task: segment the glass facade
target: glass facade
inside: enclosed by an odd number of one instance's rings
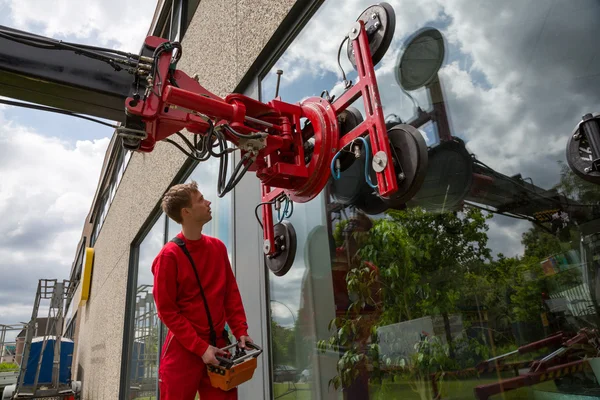
[[[130,371],[130,397],[135,399],[140,398],[156,398],[156,394],[158,373],[159,337],[160,322],[157,316],[156,309],[152,293],[153,283],[153,276],[151,270],[152,262],[164,244],[165,219],[166,217],[163,213],[158,219],[140,245],[139,250],[138,272],[134,306],[133,325],[133,338],[131,346]]]
[[[129,377],[128,398],[133,399],[157,399],[159,355],[161,346],[168,329],[159,321],[152,293],[153,285],[152,262],[165,243],[181,231],[181,226],[162,213],[139,244],[137,268],[135,268],[136,291],[132,311],[130,309],[132,333],[130,338],[129,361],[127,365]],[[213,219],[203,228],[203,233],[221,239],[229,249],[233,239],[232,196],[228,194],[222,198],[218,198],[215,191],[217,184],[218,159],[211,159],[198,165],[192,172],[186,182],[193,180],[197,181],[200,190],[206,198],[212,202]]]
[[[386,205],[375,199],[359,169],[347,168],[314,201],[295,205],[292,221],[298,238],[294,267],[282,278],[269,273],[273,397],[281,399],[468,399],[506,398],[572,399],[600,395],[597,332],[600,288],[598,240],[600,187],[581,178],[568,166],[566,145],[583,115],[600,111],[600,56],[595,37],[600,4],[593,1],[559,1],[399,0],[389,2],[395,11],[396,29],[389,49],[375,69],[388,126],[403,123],[418,129],[428,148],[428,164],[423,186],[407,204]],[[284,70],[279,93],[285,102],[297,102],[326,90],[339,97],[343,88],[336,57],[340,43],[358,16],[374,2],[367,0],[329,1],[324,3],[261,81],[261,99],[268,102],[275,94],[276,70]],[[340,62],[350,80],[357,80],[344,46]],[[583,160],[590,158],[590,148],[583,143],[573,157]],[[361,98],[353,105],[364,115]]]

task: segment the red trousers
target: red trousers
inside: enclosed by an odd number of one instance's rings
[[[161,400],[194,400],[197,392],[202,400],[237,400],[237,388],[227,391],[223,391],[211,385],[206,366],[201,357],[191,352],[181,345],[169,332],[166,338],[160,363],[159,372],[159,380],[160,396]],[[227,346],[225,340],[221,338],[217,340],[217,346],[220,348]]]

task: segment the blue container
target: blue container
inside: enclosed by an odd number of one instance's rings
[[[74,341],[64,338],[61,341],[59,382],[63,384],[70,384],[71,380],[71,367],[74,348]],[[43,356],[38,380],[38,384],[52,384],[52,375],[54,352],[54,347],[56,343],[56,337],[50,336],[47,341]],[[29,386],[34,385],[35,376],[42,351],[43,337],[33,338],[27,364],[27,369],[24,380],[24,385]]]

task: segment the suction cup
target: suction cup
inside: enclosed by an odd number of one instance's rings
[[[387,204],[378,195],[378,194],[371,189],[371,193],[361,197],[357,203],[355,204],[356,208],[362,211],[368,215],[377,215],[382,213],[391,207]]]
[[[382,198],[382,201],[390,207],[397,208],[403,208],[404,204],[412,198],[419,190],[425,179],[428,163],[427,145],[421,133],[415,128],[410,125],[404,124],[398,124],[388,130],[388,137],[390,141],[392,156],[397,179],[398,191],[388,198]],[[373,169],[371,173],[373,183],[376,181],[376,175]]]
[[[283,221],[274,226],[274,231],[276,252],[274,256],[271,257],[267,256],[266,261],[267,267],[277,276],[284,276],[290,269],[293,264],[295,258],[297,243],[296,231],[290,221]]]
[[[396,19],[394,10],[390,4],[383,2],[377,5],[374,5],[366,9],[356,21],[363,21],[369,38],[369,45],[372,57],[373,65],[378,64],[386,53],[391,43],[395,30]],[[356,69],[355,57],[353,53],[354,40],[351,36],[347,48],[347,56],[354,69]]]
[[[368,215],[376,215],[381,213],[389,208],[377,194],[374,189],[369,186],[365,177],[365,155],[361,141],[357,141],[360,145],[360,157],[356,158],[354,154],[348,153],[351,158],[349,167],[344,171],[340,171],[340,175],[339,179],[331,178],[331,182],[330,191],[336,202],[346,206],[353,206]]]
[[[418,205],[429,211],[434,211],[452,210],[463,201],[471,189],[473,178],[473,165],[471,157],[465,147],[463,142],[457,139],[451,141],[443,142],[429,151],[427,172],[421,188],[409,205]]]
[[[435,80],[444,60],[445,54],[445,46],[442,33],[435,28],[427,28],[417,32],[405,42],[405,50],[402,54],[398,63],[398,68],[396,78],[401,87],[408,91],[412,91],[428,85]]]
[[[586,181],[596,184],[600,184],[600,171],[593,169],[593,158],[591,146],[582,126],[580,122],[576,127],[570,136],[567,145],[566,157],[569,166],[574,173]],[[596,124],[598,128],[600,126],[599,122],[600,114],[593,114],[593,119],[585,122],[589,124]]]
[[[361,113],[356,107],[349,107],[338,116],[340,137],[341,138],[363,122],[363,118]],[[340,161],[340,171],[345,171],[353,163],[356,158],[354,154],[349,152],[343,152],[338,158]],[[356,144],[362,149],[362,142],[356,140]],[[354,149],[350,149],[352,152]]]

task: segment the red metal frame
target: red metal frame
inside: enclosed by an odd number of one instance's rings
[[[435,400],[440,397],[438,382],[441,376],[450,377],[461,377],[478,376],[483,373],[489,373],[495,371],[517,370],[525,368],[529,368],[528,372],[518,376],[489,384],[477,386],[474,390],[477,400],[486,400],[490,397],[504,392],[534,385],[549,380],[555,379],[591,368],[587,359],[573,360],[572,352],[583,345],[590,345],[594,353],[598,353],[600,349],[598,341],[599,337],[598,330],[583,328],[574,336],[569,338],[564,332],[558,332],[544,339],[522,346],[516,350],[480,363],[476,367],[458,371],[450,371],[430,375]],[[558,350],[540,360],[533,360],[510,363],[503,363],[506,358],[518,353],[523,354],[561,343],[563,344]]]
[[[591,367],[587,359],[583,359],[558,365],[551,367],[546,370],[538,372],[530,372],[520,376],[503,380],[497,383],[478,386],[474,389],[475,393],[475,397],[479,400],[486,400],[490,397],[504,392],[521,388],[535,385],[542,382],[555,379],[585,370],[591,370]]]
[[[370,135],[372,151],[373,155],[380,151],[384,151],[388,158],[388,163],[383,172],[377,174],[377,178],[379,193],[382,197],[388,197],[397,191],[398,187],[391,155],[391,150],[385,126],[385,121],[382,107],[368,40],[363,21],[359,21],[361,29],[354,47],[356,65],[358,73],[358,83],[347,91],[332,104],[337,116],[362,95],[365,108],[365,120],[340,140],[340,148],[343,148],[359,136]]]
[[[156,81],[152,82],[153,89],[144,100],[127,99],[126,108],[129,115],[139,117],[144,123],[147,137],[141,141],[139,151],[152,152],[156,143],[183,129],[195,134],[208,134],[211,125],[204,118],[209,117],[217,126],[224,123],[243,135],[266,133],[261,149],[253,153],[255,161],[248,170],[255,171],[262,184],[262,203],[271,203],[285,195],[295,202],[307,202],[314,198],[322,191],[330,177],[330,164],[336,153],[360,136],[369,135],[373,154],[384,151],[388,161],[381,173],[376,173],[380,196],[389,197],[398,189],[378,88],[367,35],[363,21],[359,21],[360,28],[353,47],[358,74],[358,83],[349,89],[333,104],[321,97],[313,97],[296,104],[286,103],[277,98],[265,104],[240,94],[232,94],[223,99],[209,92],[195,80],[178,70],[171,70],[171,52],[163,52],[158,59]],[[362,95],[367,116],[364,121],[341,139],[337,117]],[[266,254],[271,255],[275,253],[271,204],[263,204],[262,211]],[[313,153],[309,163],[305,164],[304,143],[309,138],[304,138],[301,126],[301,118],[307,118],[312,126],[314,141]],[[226,140],[241,148],[243,154],[251,150],[247,147],[248,140],[223,130]],[[145,42],[148,47],[156,48],[166,40],[155,37],[148,37]]]

